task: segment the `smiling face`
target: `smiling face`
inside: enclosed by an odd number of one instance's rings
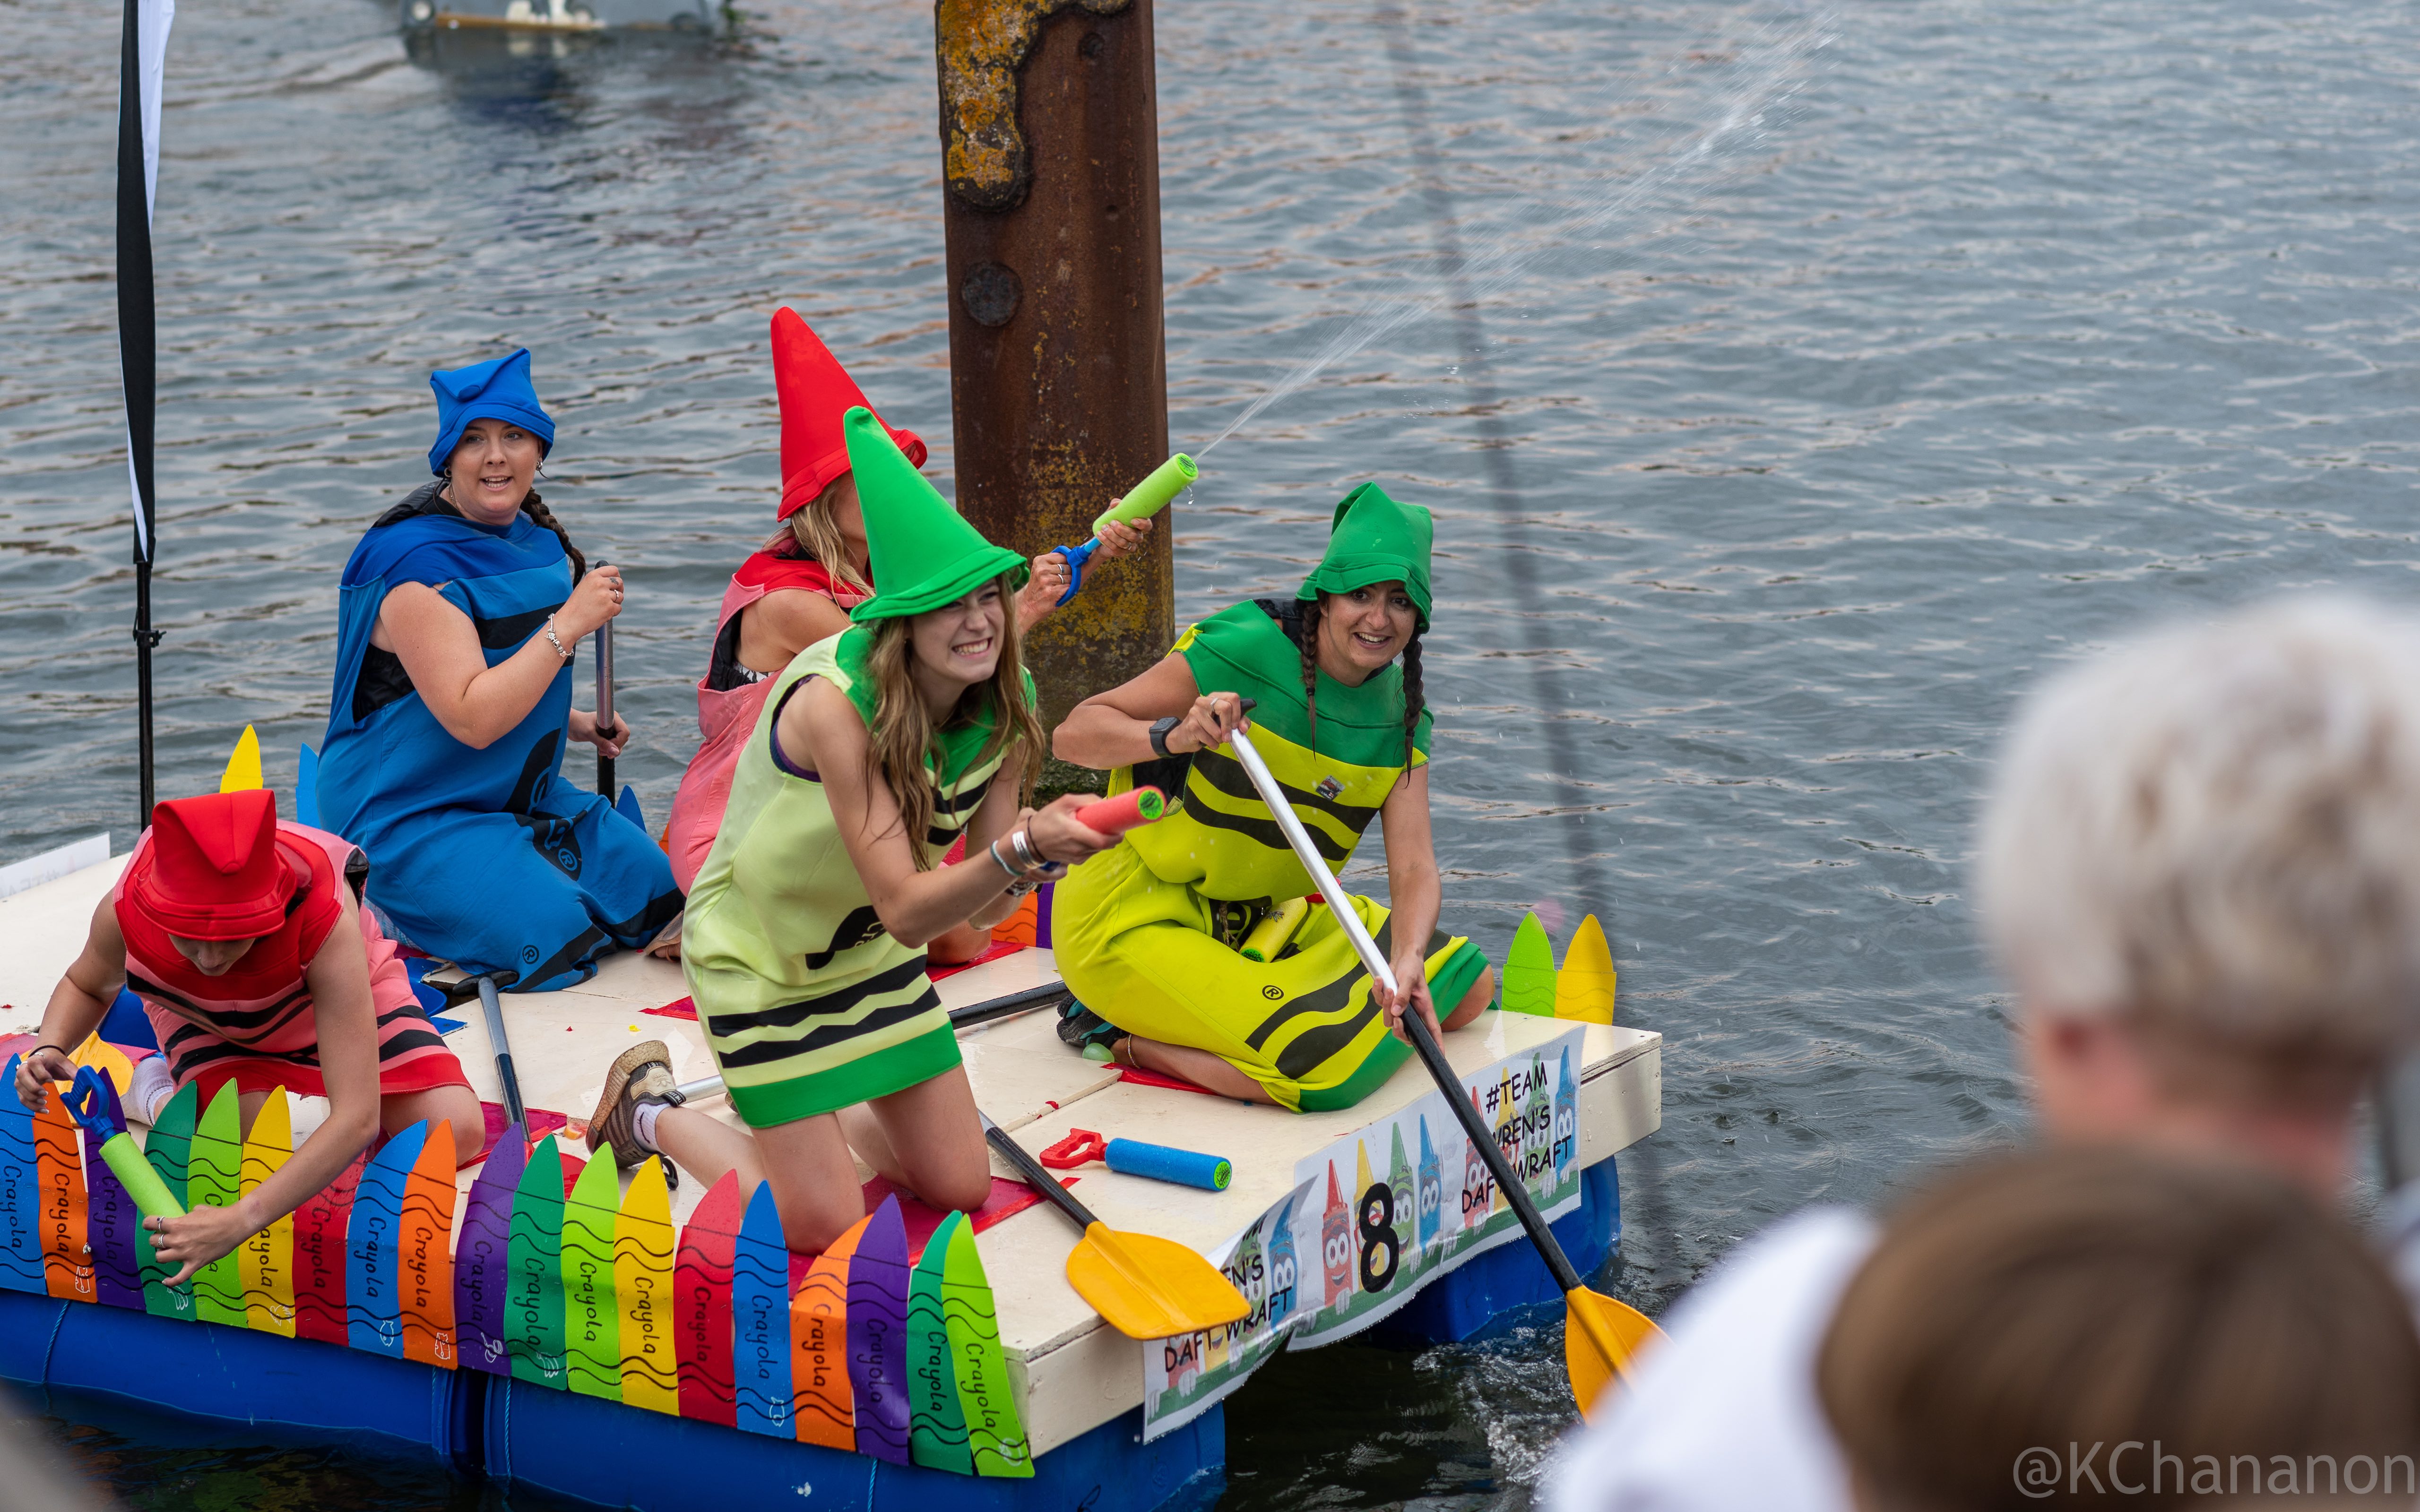
[[[470,519],[495,527],[509,523],[531,490],[544,450],[536,435],[502,420],[484,418],[470,422],[448,462],[448,498]]]
[[[1357,686],[1392,662],[1410,641],[1418,626],[1418,613],[1401,580],[1387,580],[1335,594],[1323,594],[1317,654],[1321,669],[1341,684]]]
[[[915,665],[919,673],[958,690],[991,679],[1001,658],[1008,601],[997,579],[946,607],[912,617],[908,633]]]
[[[192,939],[171,935],[174,946],[193,965],[207,977],[222,976],[242,959],[256,942],[251,938],[225,941]]]

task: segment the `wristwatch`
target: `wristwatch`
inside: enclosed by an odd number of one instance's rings
[[[1168,737],[1182,722],[1181,717],[1172,716],[1163,717],[1153,722],[1149,728],[1149,736],[1152,747],[1158,757],[1165,759],[1172,757],[1173,753],[1167,744]]]

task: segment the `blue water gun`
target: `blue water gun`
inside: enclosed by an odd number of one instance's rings
[[[1170,457],[1111,508],[1094,520],[1092,538],[1080,546],[1051,548],[1070,564],[1070,582],[1053,607],[1064,606],[1081,590],[1085,566],[1102,544],[1099,532],[1110,520],[1129,523],[1155,516],[1199,478],[1198,465],[1188,455],[1178,453]]]

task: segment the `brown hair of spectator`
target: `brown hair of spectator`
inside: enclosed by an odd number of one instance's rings
[[[2265,1172],[2133,1149],[2071,1147],[1983,1161],[1952,1173],[1902,1204],[1844,1294],[1817,1360],[1818,1391],[1866,1512],[1976,1512],[2086,1505],[2145,1511],[2242,1498],[2261,1504],[2395,1493],[2410,1506],[2420,1451],[2420,1347],[2405,1300],[2357,1232],[2298,1188]]]

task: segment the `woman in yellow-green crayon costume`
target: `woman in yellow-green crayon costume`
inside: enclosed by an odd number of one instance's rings
[[[1438,1003],[1453,1005],[1443,1027],[1465,1025],[1494,999],[1493,972],[1471,942],[1435,932],[1441,890],[1432,841],[1427,766],[1431,719],[1422,701],[1419,637],[1429,628],[1431,516],[1366,482],[1336,506],[1327,551],[1294,599],[1242,602],[1187,629],[1165,660],[1141,676],[1079,704],[1055,735],[1062,759],[1112,772],[1111,794],[1153,784],[1173,800],[1169,817],[1140,827],[1057,887],[1053,944],[1066,984],[1101,1022],[1071,1017],[1062,1033],[1108,1043],[1119,1061],[1182,1076],[1217,1091],[1308,1112],[1350,1106],[1384,1082],[1410,1053],[1397,1022],[1406,1001],[1435,1022]],[[1229,735],[1244,725],[1330,867],[1341,872],[1373,819],[1383,827],[1393,911],[1359,897],[1347,897],[1408,989],[1403,1001],[1376,990],[1326,906],[1311,906],[1289,935],[1285,929],[1312,884],[1233,753]]]

